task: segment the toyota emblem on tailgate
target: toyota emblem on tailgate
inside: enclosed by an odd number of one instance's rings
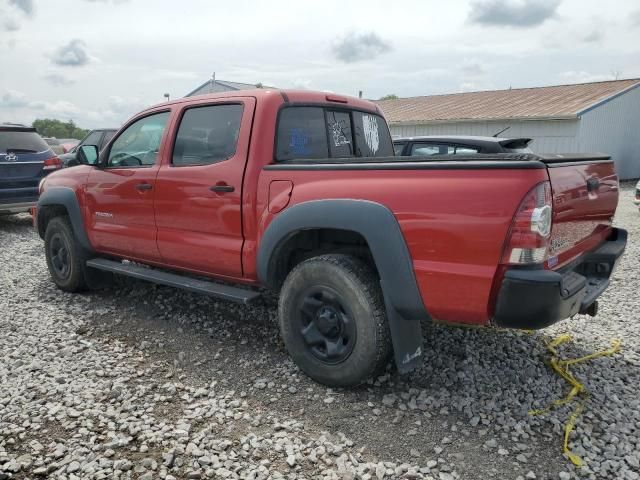
[[[14,153],[8,153],[5,158],[5,160],[9,162],[13,162],[17,160],[18,158],[16,154]]]

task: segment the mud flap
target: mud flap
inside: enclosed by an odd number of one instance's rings
[[[383,292],[394,353],[395,362],[399,373],[404,374],[414,370],[420,363],[423,351],[423,339],[420,320],[416,319],[409,320],[402,317],[390,303],[383,287]]]

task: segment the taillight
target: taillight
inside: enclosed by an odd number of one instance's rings
[[[45,160],[44,163],[43,170],[54,170],[58,169],[62,167],[62,163],[60,159],[56,156],[57,157],[52,157]]]
[[[514,216],[502,257],[502,265],[521,265],[542,263],[546,260],[552,223],[552,198],[550,182],[546,181],[537,185],[527,193]]]

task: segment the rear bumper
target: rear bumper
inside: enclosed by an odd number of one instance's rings
[[[609,278],[626,247],[627,237],[626,230],[614,228],[610,237],[597,249],[584,255],[579,262],[562,271],[513,269],[506,272],[498,295],[493,323],[501,327],[525,329],[540,329],[579,313],[586,313],[609,284]]]
[[[37,203],[37,198],[30,201],[24,201],[12,203],[0,203],[0,215],[20,213],[27,212],[36,207]]]
[[[39,197],[37,185],[33,186],[16,188],[7,188],[0,184],[0,215],[19,213],[26,212],[36,205]]]

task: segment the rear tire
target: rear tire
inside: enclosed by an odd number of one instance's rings
[[[372,268],[362,261],[352,256],[340,254],[332,254],[311,258],[297,265],[286,278],[280,295],[279,306],[279,318],[281,334],[288,352],[296,363],[308,376],[325,385],[342,387],[359,385],[377,374],[385,367],[391,352],[391,343],[382,294],[378,278]]]
[[[77,242],[70,223],[68,217],[55,217],[49,221],[45,234],[45,252],[48,269],[55,284],[62,290],[69,292],[77,292],[87,289],[85,273],[86,267],[86,262],[89,257],[88,252]]]

